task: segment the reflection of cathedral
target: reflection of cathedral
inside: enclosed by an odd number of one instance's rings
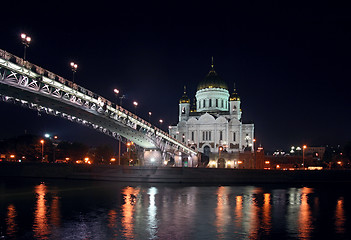
[[[179,123],[175,126],[171,126],[169,130],[171,135],[180,141],[187,143],[188,145],[202,153],[205,158],[208,157],[212,160],[216,160],[216,166],[222,160],[225,167],[235,167],[238,153],[245,151],[252,151],[254,132],[254,123],[242,123],[240,100],[235,88],[230,96],[227,84],[216,74],[212,61],[211,69],[203,81],[198,84],[196,95],[191,107],[190,100],[186,94],[186,90],[184,87],[184,95],[181,97],[179,105]]]

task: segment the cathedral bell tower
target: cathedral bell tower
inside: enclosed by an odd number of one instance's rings
[[[182,121],[187,121],[189,117],[190,107],[190,99],[188,97],[186,93],[186,86],[184,86],[184,93],[182,97],[180,98],[179,105],[179,122]]]
[[[241,109],[240,107],[241,103],[240,98],[237,92],[236,91],[235,82],[234,85],[234,89],[230,97],[230,107],[229,112],[230,110],[230,115],[234,117],[240,121],[241,121]]]

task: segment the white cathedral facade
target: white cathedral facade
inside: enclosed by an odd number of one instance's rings
[[[196,95],[196,100],[191,104],[184,87],[184,93],[179,102],[179,121],[177,125],[169,127],[169,133],[176,139],[201,152],[203,156],[207,157],[211,166],[217,168],[221,162],[224,167],[236,167],[239,161],[238,158],[239,152],[249,151],[253,151],[254,141],[254,123],[243,123],[242,119],[241,102],[234,86],[234,91],[230,94],[227,84],[221,79],[215,71],[212,63],[210,71],[202,82],[198,84]]]

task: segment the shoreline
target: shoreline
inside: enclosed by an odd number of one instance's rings
[[[185,183],[208,184],[263,184],[286,183],[300,184],[311,183],[351,183],[351,170],[272,170],[250,169],[229,169],[207,168],[164,167],[151,167],[129,166],[107,165],[86,165],[50,163],[24,163],[0,162],[0,177],[18,177],[68,179],[108,181],[125,182],[165,183]]]

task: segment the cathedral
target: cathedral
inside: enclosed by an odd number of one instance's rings
[[[239,153],[246,152],[253,152],[254,142],[254,123],[243,123],[242,119],[241,100],[234,86],[233,92],[230,94],[228,86],[219,76],[214,69],[213,61],[212,59],[211,69],[204,79],[198,84],[195,98],[192,105],[184,87],[184,93],[179,102],[179,121],[177,125],[168,127],[170,135],[201,153],[201,162],[209,167],[216,167],[237,168],[241,162],[239,159]]]

